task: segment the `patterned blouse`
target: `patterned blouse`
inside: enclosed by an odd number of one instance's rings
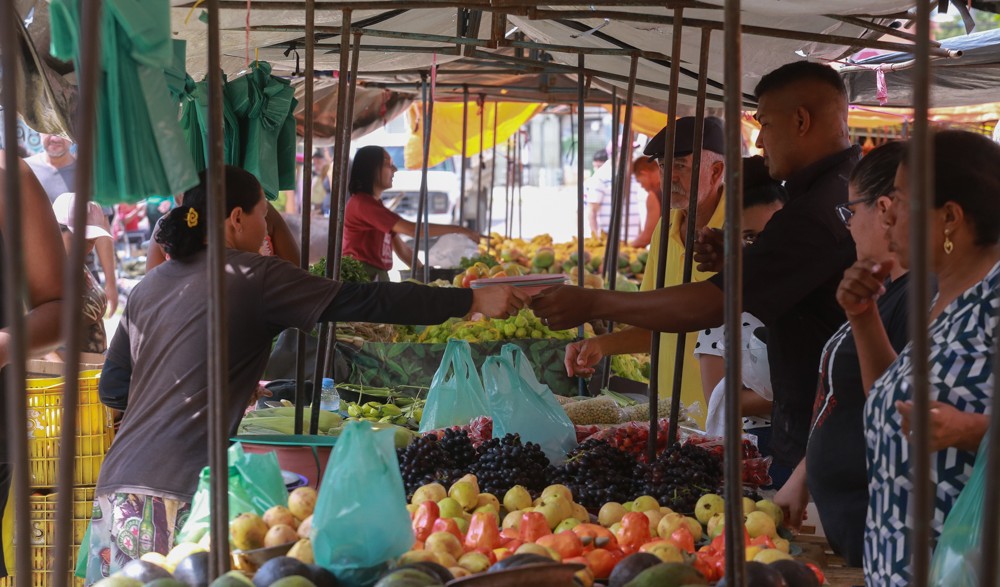
[[[875,383],[867,400],[864,413],[869,477],[869,503],[865,533],[864,567],[867,585],[883,587],[906,586],[910,584],[910,562],[914,545],[909,542],[908,529],[914,525],[909,502],[911,490],[909,459],[910,446],[901,429],[901,418],[893,403],[910,399],[911,345],[907,345],[897,359]],[[949,404],[964,412],[984,414],[990,411],[993,392],[993,342],[1000,302],[997,291],[1000,280],[1000,262],[990,270],[985,278],[947,306],[943,312],[930,326],[930,399]],[[931,454],[931,481],[935,488],[933,516],[931,522],[932,546],[939,536],[943,522],[970,476],[976,456],[974,452],[949,448]]]

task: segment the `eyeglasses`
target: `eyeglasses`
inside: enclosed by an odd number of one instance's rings
[[[851,201],[837,205],[835,208],[839,218],[841,219],[845,226],[849,227],[850,221],[855,214],[851,207],[860,204],[873,202],[878,199],[879,196],[875,196]]]

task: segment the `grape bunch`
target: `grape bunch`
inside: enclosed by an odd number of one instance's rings
[[[406,447],[401,449],[397,449],[397,457],[406,492],[409,496],[424,484],[436,482],[444,475],[448,462],[448,454],[443,445],[435,435],[424,435],[417,438]]]
[[[549,461],[539,445],[531,442],[523,443],[518,434],[507,434],[501,439],[493,438],[483,443],[478,449],[479,457],[476,463],[470,468],[470,472],[476,475],[482,492],[490,493],[496,496],[503,496],[512,486],[521,485],[536,495],[547,485],[547,472]]]
[[[438,443],[445,453],[445,459],[441,464],[437,472],[437,480],[447,487],[459,479],[469,471],[471,466],[477,461],[478,455],[469,436],[469,431],[458,427],[446,429],[439,437]]]
[[[643,479],[638,483],[641,493],[653,496],[662,506],[666,506],[679,513],[690,515],[694,512],[697,501],[703,494],[716,492],[722,483],[723,473],[721,460],[710,452],[698,446],[689,444],[674,444],[659,455],[653,463],[646,465],[639,465],[636,470],[636,479]]]
[[[630,500],[635,493],[633,474],[637,463],[632,455],[613,447],[607,441],[592,439],[584,441],[568,455],[566,461],[558,467],[550,467],[550,482],[566,485],[573,493],[575,501],[595,513],[607,502],[625,502]]]

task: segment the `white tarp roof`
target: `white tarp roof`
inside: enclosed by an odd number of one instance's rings
[[[248,15],[241,3],[227,3],[221,11],[223,69],[231,75],[244,69],[248,44],[251,61],[257,53],[261,59],[271,62],[277,72],[293,72],[296,67],[296,53],[283,54],[293,42],[299,55],[299,66],[304,68],[304,3],[281,0],[254,0],[249,14],[249,44],[246,30]],[[743,0],[743,23],[801,32],[859,37],[866,31],[861,27],[838,21],[822,14],[855,15],[898,15],[915,5],[910,0]],[[592,48],[631,48],[670,54],[672,25],[619,20],[605,24],[603,18],[552,20],[533,20],[525,16],[508,15],[508,31],[516,25],[529,41]],[[743,92],[749,95],[760,76],[782,64],[803,58],[835,60],[843,56],[846,46],[750,35],[743,35]],[[352,15],[353,26],[375,20],[368,28],[409,33],[455,36],[457,27],[457,9],[453,7],[398,11],[393,0],[384,0],[385,10],[355,10]],[[207,25],[200,20],[201,6],[190,12],[191,0],[171,0],[174,7],[172,25],[177,37],[188,41],[187,69],[198,80],[207,69]],[[360,79],[367,72],[411,72],[429,68],[434,61],[441,65],[458,60],[460,56],[413,52],[363,51],[359,61]],[[694,91],[701,30],[685,26],[681,61],[691,75],[682,75],[680,86]],[[721,94],[724,60],[722,30],[711,34],[711,56],[709,60],[709,93]],[[587,68],[627,76],[630,58],[622,55],[587,55]],[[640,57],[637,79],[662,84],[669,82],[668,64]],[[443,43],[362,36],[363,45],[454,47]],[[315,52],[316,70],[339,70],[339,52],[323,47]],[[684,17],[721,23],[724,17],[720,9],[686,8]],[[316,26],[341,26],[341,11],[322,9],[316,11]],[[632,7],[608,8],[617,11],[664,17],[672,16],[674,11],[659,7]],[[640,85],[636,89],[638,96],[666,100],[665,89]],[[577,67],[577,54],[550,51],[556,62]],[[484,12],[478,38],[489,39],[491,12]],[[588,11],[595,5],[543,6],[539,9]],[[340,35],[323,34],[320,28],[318,42],[330,45],[340,43]],[[626,82],[597,79],[598,83],[609,83],[624,88]],[[291,8],[275,10],[262,7],[285,3]],[[262,27],[288,27],[288,31],[258,30]],[[707,0],[702,4],[722,6],[722,0]],[[600,28],[596,33],[582,34],[580,29]],[[693,98],[681,96],[681,103],[693,103]]]

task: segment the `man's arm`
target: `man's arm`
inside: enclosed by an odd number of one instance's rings
[[[547,320],[550,328],[558,330],[571,328],[593,319],[609,320],[659,332],[689,332],[720,326],[723,321],[723,291],[708,280],[670,287],[655,291],[635,293],[585,289],[571,286],[555,286],[538,295],[532,302],[532,308],[539,317]]]
[[[639,248],[645,247],[650,244],[653,233],[657,223],[660,219],[660,209],[658,197],[648,192],[646,202],[646,216],[643,228],[630,244],[631,246]]]
[[[392,238],[392,247],[395,254],[409,266],[412,262],[412,256],[413,252],[411,246],[405,242],[399,234],[393,233]],[[418,267],[422,266],[418,258]]]
[[[130,341],[124,317],[110,343],[98,386],[99,398],[102,403],[113,409],[125,411],[127,407],[128,395],[133,368],[131,360]]]
[[[268,202],[267,207],[266,220],[270,229],[269,234],[274,253],[278,257],[298,266],[300,261],[300,251],[298,245],[287,224],[282,216],[272,204]]]
[[[626,328],[619,331],[575,342],[567,346],[564,362],[568,376],[591,377],[594,373],[594,366],[606,356],[621,354],[648,352],[651,345],[651,331],[639,328]]]

